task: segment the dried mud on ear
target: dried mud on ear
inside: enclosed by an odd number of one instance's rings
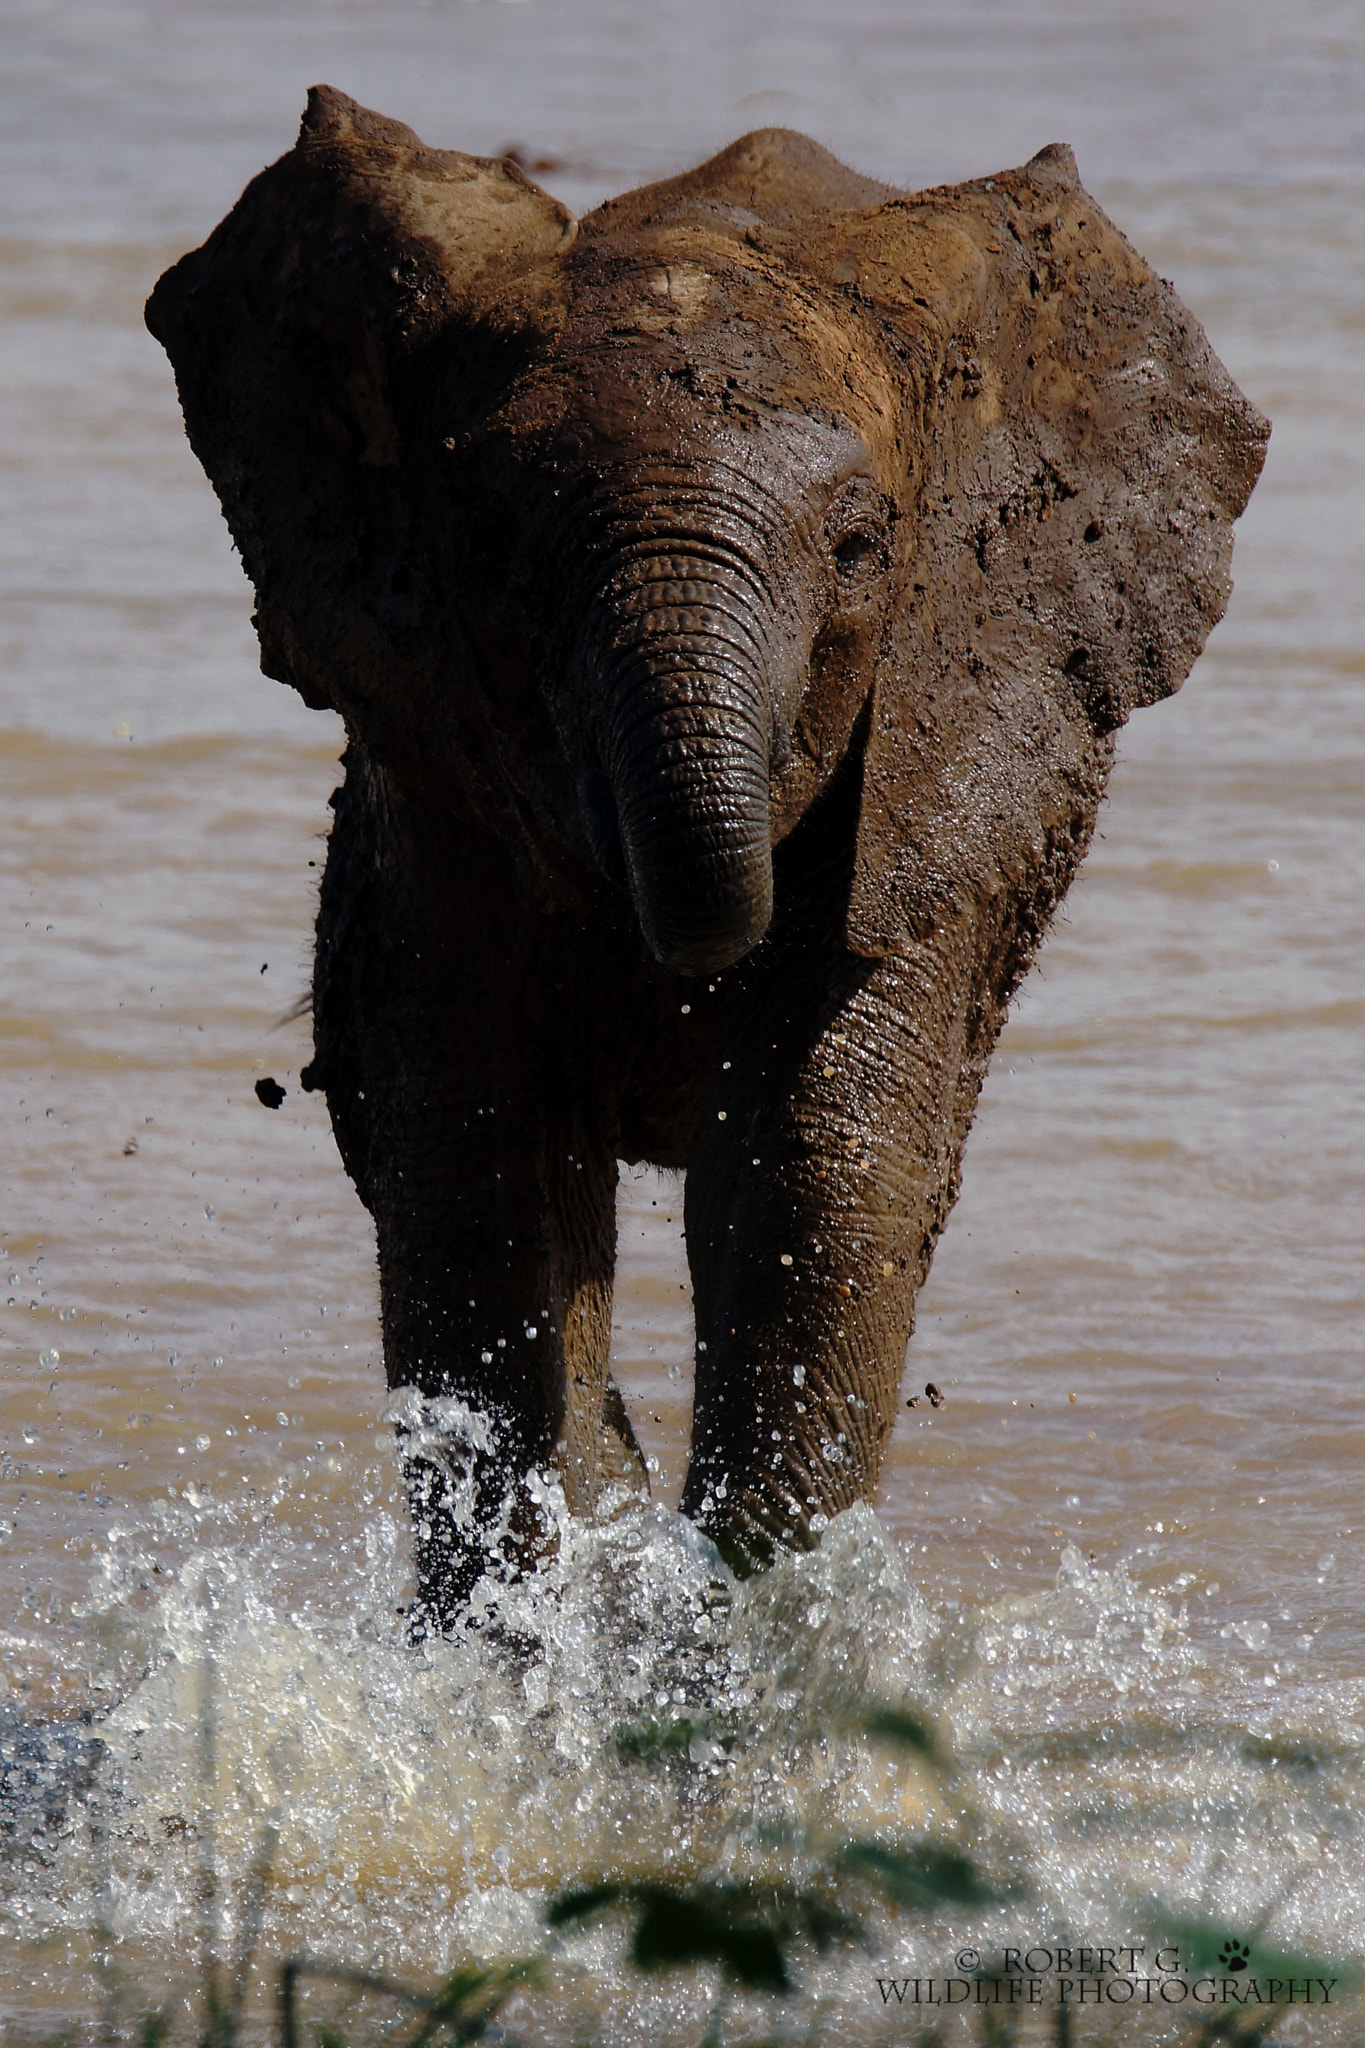
[[[1031,919],[1040,929],[1085,848],[1107,765],[1106,738],[1130,713],[1178,689],[1228,602],[1232,530],[1260,471],[1269,427],[1229,378],[1193,316],[1141,259],[1081,186],[1070,152],[1054,145],[1018,172],[891,203],[836,228],[837,255],[876,321],[914,360],[921,388],[918,547],[907,572],[897,657],[878,674],[864,770],[863,814],[849,921],[850,944],[872,956],[900,951],[949,904],[997,894],[1033,870],[1043,889]]]
[[[570,213],[509,162],[426,148],[406,126],[374,114],[329,87],[313,88],[295,148],[255,179],[210,239],[163,275],[147,306],[147,324],[173,360],[189,438],[216,490],[256,595],[263,668],[314,704],[361,722],[379,698],[392,743],[423,750],[424,695],[439,687],[439,649],[452,635],[443,589],[424,561],[404,473],[413,456],[413,412],[430,346],[454,327],[478,321],[517,277],[571,244],[577,227]]]

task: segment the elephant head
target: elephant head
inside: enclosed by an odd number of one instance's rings
[[[609,202],[578,222],[511,163],[425,148],[408,129],[316,89],[295,149],[256,179],[209,241],[160,280],[147,319],[174,361],[188,427],[256,589],[263,668],[344,717],[352,747],[319,924],[319,1064],[346,1161],[378,1219],[390,1376],[469,1403],[496,1395],[520,1415],[507,1458],[526,1470],[572,1422],[575,1385],[604,1387],[615,1157],[689,1165],[689,1235],[706,1351],[687,1504],[755,1554],[870,1486],[886,1439],[916,1289],[956,1187],[960,1150],[1003,1011],[1086,847],[1121,722],[1179,686],[1227,602],[1232,527],[1258,474],[1268,427],[1230,381],[1193,318],[1085,193],[1068,150],[1049,146],[1020,170],[917,195],[872,183],[789,131],[752,133],[694,171]],[[726,974],[733,1061],[672,1036],[678,986]],[[505,1020],[576,985],[576,949],[592,958],[593,1003],[631,1008],[631,1030]],[[848,1224],[847,1282],[819,1309],[791,1252],[774,1268],[767,1234],[835,1243]],[[519,1271],[527,1363],[506,1371],[485,1315],[488,1262]],[[868,1034],[859,1102],[818,1047],[836,1014]],[[721,1150],[743,1043],[751,1047],[744,1190]],[[772,1385],[798,1332],[846,1362]],[[552,1221],[523,1242],[512,1219],[512,1182]],[[495,1107],[541,1147],[494,1150]],[[722,1206],[722,1188],[753,1212],[748,1248]],[[440,1133],[464,1174],[457,1200],[435,1156]],[[762,1398],[725,1395],[756,1370]],[[491,962],[477,1004],[470,954]]]
[[[210,242],[162,279],[147,318],[176,361],[188,422],[257,590],[263,665],[414,776],[442,774],[555,865],[547,839],[584,847],[631,892],[648,947],[675,973],[728,967],[761,939],[772,913],[771,855],[863,731],[863,814],[847,930],[854,950],[886,952],[970,871],[1005,867],[1042,828],[1038,792],[1066,726],[1102,734],[1179,684],[1226,601],[1230,527],[1258,471],[1265,431],[1184,310],[1081,189],[1068,151],[1048,148],[1021,171],[913,198],[869,182],[785,130],[749,135],[696,172],[609,203],[578,225],[512,163],[425,149],[411,132],[318,88],[294,150],[257,180]],[[528,757],[516,687],[543,697],[563,761]],[[1005,762],[991,741],[1028,697],[1029,748]]]
[[[479,507],[477,531],[523,529],[518,563],[496,597],[523,624],[597,864],[630,891],[647,947],[669,972],[694,976],[730,967],[762,938],[773,912],[772,847],[793,827],[844,750],[858,709],[857,684],[890,577],[896,509],[864,437],[838,417],[806,414],[815,368],[792,346],[762,391],[752,365],[742,404],[704,380],[684,351],[693,342],[710,358],[733,331],[745,277],[735,280],[713,328],[699,327],[707,284],[675,265],[671,288],[690,295],[694,325],[660,343],[656,310],[640,294],[670,279],[649,253],[593,290],[587,319],[560,337],[568,366],[529,380],[479,433],[480,448],[452,458],[445,502]],[[798,723],[811,695],[813,667],[823,672],[822,714],[842,723],[822,765]],[[486,616],[490,593],[474,576],[460,599],[464,617]],[[599,363],[601,329],[609,324],[634,343]],[[754,328],[772,307],[749,290]],[[500,491],[479,475],[481,455],[500,476]]]

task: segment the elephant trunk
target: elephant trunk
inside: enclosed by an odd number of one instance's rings
[[[741,959],[764,935],[772,914],[773,892],[769,805],[772,657],[763,594],[743,572],[721,561],[652,553],[609,593],[599,665],[599,749],[627,880],[646,942],[662,966],[683,976],[717,972]]]

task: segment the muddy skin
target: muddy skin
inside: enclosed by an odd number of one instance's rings
[[[188,428],[256,588],[263,668],[345,719],[348,743],[318,918],[311,1086],[324,1088],[343,1159],[377,1225],[387,1377],[400,1390],[424,1626],[450,1625],[485,1567],[518,1570],[543,1543],[543,1474],[556,1471],[576,1512],[604,1512],[648,1482],[608,1363],[617,1161],[684,1168],[698,1343],[693,1455],[683,1503],[740,1570],[815,1540],[826,1519],[876,1488],[920,1286],[958,1186],[962,1148],[1005,1009],[1086,849],[1123,719],[1178,688],[1228,600],[1231,529],[1259,473],[1267,432],[1187,312],[1086,195],[1064,147],[987,180],[910,196],[869,182],[790,131],[756,132],[689,174],[616,199],[577,223],[513,163],[427,149],[406,129],[319,88],[294,149],[255,181],[210,240],[161,279],[147,317],[174,362]]]

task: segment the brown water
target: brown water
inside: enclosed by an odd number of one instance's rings
[[[536,1689],[490,1705],[488,1673],[435,1660],[419,1685],[393,1638],[403,1587],[402,1513],[383,1410],[372,1239],[316,1098],[301,1095],[310,932],[341,729],[256,673],[247,589],[181,429],[168,367],[139,322],[149,284],[290,141],[305,85],[324,77],[445,145],[554,157],[544,181],[577,209],[769,122],[804,127],[865,171],[909,186],[987,172],[1068,138],[1091,189],[1192,306],[1276,433],[1237,547],[1237,597],[1183,694],[1127,731],[1100,839],[1000,1046],[967,1154],[965,1190],[925,1291],[905,1384],[939,1383],[947,1406],[904,1411],[878,1506],[809,1608],[814,1657],[841,1601],[906,1680],[958,1617],[979,1654],[940,1698],[980,1740],[1127,1715],[1203,1737],[1179,1764],[1181,1808],[1096,1837],[1066,1815],[1146,1808],[1126,1765],[1039,1766],[1000,1806],[1029,1824],[1047,1867],[1034,1926],[1091,1926],[1153,1890],[1250,1919],[1296,1876],[1283,1925],[1317,1947],[1365,1946],[1365,1855],[1354,1774],[1308,1796],[1239,1761],[1238,1730],[1365,1745],[1362,1315],[1365,683],[1365,279],[1357,185],[1365,132],[1365,28],[1352,5],[1208,0],[1196,11],[1100,4],[634,4],[618,0],[7,4],[0,81],[0,756],[3,760],[0,1101],[5,1143],[0,1328],[0,1689],[34,1722],[129,1696],[113,1747],[131,1809],[194,1793],[193,1697],[205,1649],[232,1643],[221,1778],[242,1809],[221,1850],[243,1867],[260,1813],[285,1814],[272,1933],[429,1974],[461,1951],[520,1941],[543,1889],[608,1852],[574,1823],[555,1755],[591,1777],[589,1734],[521,1732],[517,1768],[414,1798],[383,1776],[409,1740],[404,1688],[434,1688],[420,1712],[528,1716]],[[85,1882],[72,1836],[47,1874],[14,1880],[0,1952],[0,2014],[14,2035],[96,2009],[89,1962],[96,1891],[127,1955],[193,1968],[192,1888],[167,1842]],[[686,1448],[690,1327],[677,1186],[646,1174],[623,1182],[615,1356],[664,1503],[676,1499]],[[283,1717],[336,1735],[262,1792],[263,1729]],[[629,2003],[618,1972],[616,2026],[682,2040],[692,2006]],[[540,1612],[596,1617],[591,1540]],[[613,1688],[569,1629],[543,1668],[581,1692]],[[631,1570],[672,1570],[687,1533],[665,1515]],[[252,1093],[265,1072],[289,1090],[273,1115]],[[867,1588],[902,1571],[889,1620]],[[873,2028],[864,1971],[846,2006]],[[139,1764],[144,1722],[171,1744]],[[852,1764],[847,1800],[874,1798]]]

